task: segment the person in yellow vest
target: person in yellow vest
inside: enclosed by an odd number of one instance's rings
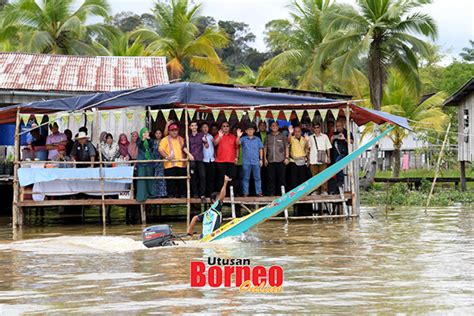
[[[307,163],[307,159],[308,143],[302,134],[302,128],[299,126],[290,126],[289,129],[290,158],[289,169],[289,180],[290,188],[288,189],[293,189],[307,180],[309,175],[309,171]]]
[[[184,139],[179,134],[179,128],[177,124],[173,123],[168,126],[168,135],[164,138],[161,141],[158,149],[161,156],[166,160],[164,163],[164,176],[169,177],[186,176],[186,161],[179,161],[186,159],[185,154],[183,150],[184,146]],[[166,179],[168,197],[172,198],[179,197],[185,197],[185,189],[186,187],[184,179]]]

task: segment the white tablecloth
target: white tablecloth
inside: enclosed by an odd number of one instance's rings
[[[71,195],[81,193],[85,193],[89,195],[100,196],[102,191],[101,185],[100,181],[76,180],[56,180],[52,181],[35,183],[33,187],[33,201],[43,201],[46,196],[58,196]],[[130,184],[113,182],[104,182],[104,195],[117,195],[122,192],[130,191]]]

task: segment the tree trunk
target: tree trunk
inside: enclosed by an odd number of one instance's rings
[[[393,164],[392,175],[393,178],[399,178],[400,174],[401,152],[401,146],[399,145],[394,145],[393,159],[392,164]]]
[[[380,110],[383,96],[383,85],[385,77],[385,72],[380,49],[380,42],[378,39],[374,39],[369,49],[368,64],[368,76],[370,93],[370,97],[372,105],[375,110]],[[371,150],[371,161],[367,172],[364,177],[360,182],[362,188],[366,190],[371,186],[374,180],[377,169],[377,160],[379,148],[378,144],[375,144]],[[376,132],[374,136],[379,134]],[[378,131],[378,128],[375,129]]]

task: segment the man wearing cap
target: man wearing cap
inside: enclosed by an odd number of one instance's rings
[[[49,125],[51,132],[51,134],[47,136],[46,143],[46,147],[48,150],[48,160],[53,160],[53,159],[58,153],[57,149],[59,145],[66,145],[68,141],[67,137],[64,133],[60,133],[58,123],[54,122]]]
[[[84,132],[79,132],[76,138],[76,142],[75,142],[71,151],[71,156],[72,160],[79,162],[94,162],[97,153],[95,148],[89,140],[87,134]],[[85,164],[77,164],[76,167],[79,168],[85,168],[90,166]],[[91,167],[95,167],[92,163]]]
[[[175,123],[168,124],[168,135],[161,140],[158,149],[162,157],[166,160],[164,163],[164,176],[169,177],[186,176],[185,161],[178,161],[186,158],[183,151],[184,145],[184,139],[179,134],[179,126]],[[172,198],[179,197],[184,197],[185,193],[184,189],[185,187],[183,179],[166,179],[168,197]]]

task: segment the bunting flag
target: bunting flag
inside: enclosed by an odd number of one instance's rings
[[[293,111],[291,110],[284,110],[283,112],[287,121],[290,121],[291,117]]]
[[[316,111],[317,110],[311,109],[309,110],[307,110],[310,121],[313,121]]]
[[[236,110],[235,113],[236,111],[236,115],[239,122],[240,122],[244,114],[245,113],[246,113],[245,111],[241,110]]]
[[[279,116],[280,110],[274,110],[276,111],[271,111],[271,115],[272,114],[274,120],[277,120]]]
[[[103,121],[108,121],[109,117],[109,112],[103,111],[105,112],[101,112],[101,117]]]
[[[132,121],[134,116],[134,112],[131,111],[127,111],[126,114],[127,119],[130,123]]]
[[[170,115],[171,111],[170,109],[163,109],[165,110],[161,110],[161,112],[163,115],[165,120],[169,120]],[[156,114],[154,118],[155,121],[156,119],[159,111],[157,110],[156,109]]]
[[[62,124],[65,126],[67,126],[69,121],[69,115],[63,115],[61,118]]]
[[[225,117],[228,122],[232,114],[232,110],[225,110],[223,111],[225,116]]]
[[[160,110],[152,110],[151,109],[150,114],[153,120],[154,121],[156,122],[159,111]],[[169,115],[169,110],[168,113]],[[166,120],[166,117],[165,118]]]
[[[20,114],[20,118],[23,122],[26,126],[29,121],[30,115],[31,114]]]
[[[44,116],[43,114],[35,114],[35,117],[38,124],[41,124]]]
[[[254,117],[255,119],[256,112],[255,110],[251,110],[247,111],[247,113],[248,117],[251,123],[252,121],[253,123]]]
[[[88,122],[92,122],[94,117],[94,112],[90,111],[88,112],[86,112],[87,123]]]
[[[217,121],[218,118],[220,113],[220,110],[212,110],[212,113],[215,121]]]
[[[114,118],[116,122],[119,122],[121,120],[122,116],[122,112],[121,111],[117,111],[115,112],[114,113]]]
[[[330,109],[331,112],[335,120],[337,120],[339,115],[339,109]]]
[[[146,117],[146,113],[144,110],[143,112],[139,112],[138,115],[140,121],[144,121]]]
[[[74,113],[73,116],[77,124],[79,124],[81,121],[82,117],[82,113]]]
[[[327,115],[327,111],[329,110],[323,109],[325,110],[320,109],[319,111],[322,121],[324,122]]]
[[[298,120],[301,121],[302,118],[304,113],[304,110],[296,110],[295,113]]]
[[[177,120],[180,120],[182,116],[183,110],[182,108],[177,108],[179,109],[174,109],[174,111],[177,117]]]
[[[188,108],[187,110],[191,121],[192,119],[193,121],[194,116],[196,112],[196,109],[194,108]]]
[[[49,119],[49,122],[53,122],[56,121],[57,117],[58,117],[57,114],[50,114],[48,115]]]

